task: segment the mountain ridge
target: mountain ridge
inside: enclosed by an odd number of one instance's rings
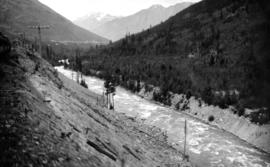
[[[29,29],[29,26],[44,25],[49,25],[51,29],[42,31],[44,40],[67,41],[87,41],[95,43],[104,43],[108,42],[108,40],[84,29],[79,27],[75,25],[70,21],[47,6],[36,0],[12,0],[14,1],[3,0],[0,4],[1,4],[0,11],[1,11],[0,22],[0,30],[4,32],[14,33],[15,34],[19,32],[24,33],[29,37],[33,39],[37,37],[36,31]]]
[[[94,13],[75,19],[73,22],[77,25],[81,27],[91,31],[105,23],[113,20],[117,18],[120,18],[120,16],[113,16],[109,14],[102,13],[96,12],[98,13]]]
[[[110,21],[104,23],[100,25],[95,28],[91,28],[91,32],[92,31],[113,41],[119,40],[119,39],[124,37],[126,34],[131,33],[137,33],[152,26],[156,25],[163,21],[164,21],[178,12],[184,9],[193,4],[194,3],[187,2],[183,2],[175,5],[170,6],[166,8],[161,5],[153,5],[150,7],[137,12],[134,14],[124,17],[114,19]],[[83,27],[86,28],[88,27]]]

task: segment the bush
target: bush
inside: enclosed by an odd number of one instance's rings
[[[251,121],[251,122],[260,124],[261,125],[266,124],[270,122],[270,111],[269,109],[267,110],[259,110],[261,111],[251,113],[250,117]]]
[[[81,80],[80,85],[86,88],[88,88],[88,86],[84,80]]]
[[[221,109],[225,109],[229,107],[228,106],[226,102],[226,99],[225,98],[220,96],[215,96],[217,97],[213,98],[213,103],[215,106],[219,106]]]
[[[180,109],[180,103],[179,101],[176,105],[175,103],[175,109],[178,110]]]
[[[191,97],[192,96],[191,91],[188,91],[186,94],[186,98],[189,100]]]
[[[214,116],[212,115],[208,117],[208,121],[210,122],[214,121]]]
[[[210,87],[208,87],[204,89],[201,96],[203,97],[201,98],[205,100],[204,101],[208,104],[212,104],[213,103],[213,99],[212,88]]]
[[[242,103],[239,102],[235,107],[236,109],[234,112],[235,115],[237,112],[238,116],[241,116],[245,114],[245,109],[242,104]]]
[[[241,116],[245,114],[245,109],[243,108],[239,110],[238,111],[238,116]]]

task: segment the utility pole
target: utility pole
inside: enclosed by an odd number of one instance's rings
[[[19,40],[19,42],[22,47],[24,47],[25,43],[25,33],[24,32],[20,32],[18,33],[17,33],[19,37],[20,42]]]
[[[82,69],[81,68],[81,61],[79,57],[80,57],[80,50],[77,48],[75,51],[75,66],[76,66],[75,70],[77,71],[76,75],[76,79],[77,83],[80,83],[80,76],[81,76],[83,75],[80,74]],[[82,77],[81,77],[81,81],[82,81]]]
[[[186,147],[187,133],[187,122],[185,118],[184,132],[185,133],[184,144],[184,155],[185,159],[187,159],[188,162],[188,155],[186,155]]]
[[[114,109],[114,100],[115,92],[113,92],[112,95],[112,101],[113,111]]]
[[[113,83],[112,79],[107,78],[104,83],[105,93],[107,100],[107,105],[109,110],[114,109],[114,102],[113,97],[115,94],[115,83]]]
[[[42,41],[41,30],[45,29],[49,29],[51,27],[47,25],[40,26],[42,25],[38,25],[36,26],[29,26],[30,29],[37,29],[38,30],[38,34],[39,46],[39,50],[40,56],[42,53]]]

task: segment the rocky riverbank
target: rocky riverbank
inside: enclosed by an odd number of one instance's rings
[[[171,106],[177,111],[185,113],[190,115],[201,120],[233,134],[238,137],[255,146],[260,149],[270,153],[270,124],[261,125],[253,123],[247,118],[243,116],[239,116],[235,114],[233,108],[222,109],[218,106],[208,105],[202,101],[192,97],[187,100],[186,95],[172,94],[170,101],[171,101]],[[158,92],[160,88],[153,87],[151,91],[148,91],[143,87],[139,93],[140,96],[153,101],[153,96],[154,92]]]

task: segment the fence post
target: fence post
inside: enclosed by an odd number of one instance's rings
[[[186,155],[186,146],[187,132],[187,122],[185,118],[184,132],[185,133],[184,140],[184,155],[185,159],[189,160],[188,159],[188,155]]]

